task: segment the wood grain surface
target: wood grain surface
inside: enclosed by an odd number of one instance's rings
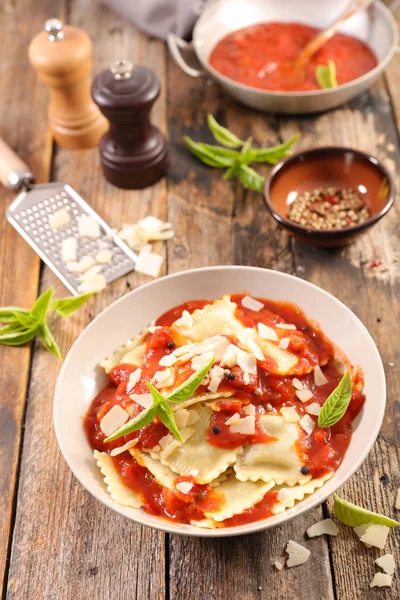
[[[221,264],[240,264],[266,267],[294,274],[318,285],[337,296],[361,318],[376,341],[384,362],[388,387],[386,416],[379,438],[360,471],[340,490],[342,497],[396,518],[393,499],[400,484],[399,445],[399,400],[400,396],[398,319],[400,311],[399,210],[396,204],[387,216],[366,235],[344,250],[318,250],[295,241],[277,226],[264,209],[262,196],[221,178],[221,173],[201,165],[184,148],[181,137],[186,134],[200,141],[211,141],[205,118],[209,111],[241,137],[251,135],[260,146],[276,143],[299,131],[302,135],[296,149],[333,143],[358,147],[381,158],[396,178],[400,163],[398,135],[400,108],[400,56],[393,59],[386,79],[381,79],[372,90],[345,106],[329,113],[301,118],[284,118],[258,113],[234,103],[214,83],[188,79],[169,58],[164,44],[137,32],[136,28],[92,0],[15,3],[9,0],[0,9],[0,48],[8,59],[0,64],[0,135],[10,142],[41,180],[51,179],[70,183],[113,228],[151,214],[172,222],[178,235],[167,244],[159,243],[155,250],[166,255],[165,272],[171,273],[193,267]],[[399,576],[395,576],[392,590],[369,588],[378,551],[365,549],[345,526],[337,538],[305,540],[305,528],[331,513],[331,501],[282,527],[244,537],[221,539],[193,539],[156,532],[123,519],[93,499],[71,474],[58,449],[52,426],[52,399],[60,363],[36,343],[31,357],[29,348],[8,349],[0,346],[0,382],[4,392],[0,407],[0,511],[0,579],[4,571],[3,600],[164,600],[380,600],[400,597]],[[109,66],[114,60],[126,58],[153,68],[161,80],[162,94],[151,115],[170,141],[170,169],[167,179],[144,191],[123,191],[109,185],[102,177],[97,149],[74,152],[52,148],[47,134],[46,91],[36,80],[26,58],[27,45],[47,17],[62,15],[72,24],[85,28],[94,41],[95,73]],[[12,195],[2,192],[0,208],[0,303],[30,306],[37,293],[54,284],[56,297],[65,296],[65,289],[46,266],[40,270],[37,256],[4,220],[4,210]],[[52,324],[64,355],[84,327],[111,302],[149,279],[132,273],[91,299],[75,316]],[[313,554],[304,566],[279,572],[271,565],[282,557],[289,538],[305,544]],[[393,531],[386,549],[397,554],[398,535]],[[371,260],[382,260],[382,268],[370,269]],[[33,90],[27,103],[26,90]],[[22,74],[14,81],[15,71]]]

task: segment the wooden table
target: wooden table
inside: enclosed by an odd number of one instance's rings
[[[354,146],[378,156],[394,174],[399,168],[400,57],[394,57],[384,79],[349,105],[324,115],[293,119],[256,113],[232,102],[215,84],[187,78],[172,62],[163,43],[148,38],[94,1],[66,0],[4,0],[0,8],[0,133],[31,167],[39,182],[54,180],[68,182],[85,197],[113,228],[150,214],[172,222],[178,235],[165,246],[161,242],[155,251],[165,253],[165,273],[206,265],[238,264],[262,266],[291,273],[323,287],[347,304],[363,320],[379,347],[387,375],[388,399],[385,421],[375,446],[359,471],[342,489],[343,497],[395,517],[394,498],[400,483],[399,456],[399,311],[400,281],[399,210],[398,203],[373,230],[344,251],[324,251],[291,240],[266,213],[261,195],[247,192],[194,160],[181,144],[184,133],[200,140],[211,139],[204,120],[209,111],[243,138],[251,134],[259,144],[275,144],[299,131],[302,137],[296,149],[333,143]],[[142,600],[170,598],[176,600],[231,599],[338,600],[400,598],[400,577],[396,575],[392,589],[369,590],[378,551],[365,549],[350,531],[336,538],[312,540],[312,557],[304,566],[279,572],[270,565],[281,556],[289,538],[302,542],[306,528],[331,512],[331,502],[278,529],[245,537],[216,540],[172,536],[143,528],[113,513],[90,496],[71,474],[57,446],[52,425],[53,391],[61,363],[38,343],[31,348],[0,348],[0,376],[2,395],[0,403],[0,577],[4,576],[4,600]],[[142,192],[122,191],[107,184],[101,176],[97,149],[72,153],[54,146],[48,134],[46,114],[47,95],[26,60],[28,43],[51,15],[85,28],[94,40],[96,73],[117,59],[128,58],[153,68],[162,82],[162,93],[152,116],[169,138],[171,166],[168,178]],[[57,297],[66,296],[65,288],[7,222],[3,214],[13,195],[2,190],[0,208],[0,305],[31,306],[38,293],[54,284]],[[108,287],[70,319],[53,324],[64,356],[83,328],[106,306],[148,279],[133,273]],[[369,265],[375,258],[384,261],[388,270],[372,270]],[[386,551],[395,551],[397,530],[391,535]]]

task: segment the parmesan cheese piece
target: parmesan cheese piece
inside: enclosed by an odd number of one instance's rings
[[[219,366],[215,366],[211,369],[210,374],[210,382],[207,388],[210,391],[214,393],[217,391],[220,384],[224,378],[225,376],[224,369]]]
[[[98,292],[106,287],[106,280],[104,274],[95,274],[91,277],[86,279],[78,286],[78,290],[80,294],[90,293],[94,292]]]
[[[100,429],[107,438],[109,436],[126,423],[129,418],[128,412],[123,409],[120,405],[116,404],[104,415],[100,422]]]
[[[193,488],[193,484],[190,482],[182,481],[184,482],[178,482],[176,485],[176,489],[182,493],[184,494],[188,494],[191,490]]]
[[[293,387],[297,390],[303,390],[303,383],[297,378],[293,378],[292,383]]]
[[[219,365],[230,368],[234,367],[237,363],[237,354],[236,352],[238,348],[234,345],[230,343],[224,354]]]
[[[295,408],[296,407],[282,407],[281,406],[280,411],[286,422],[290,423],[294,423],[300,420],[300,416]]]
[[[287,563],[287,567],[291,567],[298,566],[305,563],[308,559],[311,553],[308,549],[292,540],[289,541],[286,547],[286,551],[289,556]]]
[[[213,350],[209,352],[206,352],[203,354],[198,355],[194,356],[191,362],[192,366],[192,368],[196,371],[201,369],[207,365],[211,360],[214,356]]]
[[[188,420],[187,425],[190,426],[194,425],[199,419],[199,417],[198,413],[194,410],[189,410],[189,416]]]
[[[281,571],[283,568],[283,564],[279,561],[275,561],[273,564],[277,570]]]
[[[287,488],[283,488],[278,492],[277,496],[277,500],[282,504],[287,504],[293,501],[293,492]]]
[[[250,337],[248,339],[248,346],[255,357],[257,359],[261,361],[264,361],[265,359],[264,355],[259,345]]]
[[[82,214],[78,222],[78,229],[80,237],[85,237],[93,239],[100,237],[101,233],[100,226],[98,222],[92,217],[90,215]]]
[[[374,524],[370,524],[367,528],[364,534],[360,537],[360,541],[367,545],[376,547],[382,550],[385,546],[388,534],[389,534],[390,528],[383,525]]]
[[[249,385],[250,381],[250,377],[249,373],[245,372],[243,374],[243,382],[245,385]]]
[[[296,326],[293,324],[281,323],[277,323],[276,326],[278,328],[288,330],[296,330]]]
[[[258,312],[264,307],[263,303],[260,302],[253,298],[249,296],[245,296],[241,301],[241,303],[243,307],[253,311]]]
[[[90,279],[95,275],[101,272],[102,270],[102,266],[100,265],[94,265],[78,277],[81,282],[84,282]]]
[[[393,555],[391,554],[387,554],[383,556],[376,559],[375,562],[377,565],[384,570],[386,574],[393,575],[395,570],[395,559]]]
[[[390,587],[392,584],[392,576],[388,574],[384,573],[376,573],[370,583],[370,587]]]
[[[337,536],[339,530],[335,523],[329,518],[316,523],[307,529],[307,534],[310,538],[318,536],[325,534],[335,536]]]
[[[258,323],[257,326],[259,334],[262,339],[265,339],[271,341],[277,341],[279,340],[278,336],[276,332],[272,327],[266,326],[266,325],[262,323]]]
[[[110,455],[114,457],[128,450],[136,444],[138,440],[136,438],[135,440],[131,440],[129,441],[121,447],[115,448],[110,451]]]
[[[112,260],[113,254],[111,250],[106,249],[102,249],[97,253],[96,258],[97,263],[103,264],[107,264]]]
[[[154,231],[158,232],[164,229],[169,229],[173,226],[169,223],[165,223],[161,220],[150,215],[140,220],[139,219],[138,224],[139,228],[145,231]]]
[[[314,367],[314,382],[317,387],[324,385],[329,382],[328,381],[328,380],[323,373],[319,365],[318,365]]]
[[[165,355],[159,360],[159,365],[169,367],[176,363],[178,359],[173,353]]]
[[[229,425],[231,433],[239,433],[245,435],[255,435],[255,415],[249,415],[249,416],[242,418],[235,422]]]
[[[243,412],[247,415],[255,415],[256,409],[255,405],[251,404],[249,404],[243,408]]]
[[[159,275],[163,261],[163,257],[154,253],[150,252],[144,252],[139,254],[138,260],[135,267],[135,271],[155,278]]]
[[[163,388],[172,386],[175,380],[175,372],[173,368],[168,368],[161,371],[156,372],[153,377],[153,381],[157,383],[159,388]]]
[[[226,420],[225,425],[230,425],[235,423],[239,421],[240,420],[240,416],[239,413],[234,413],[231,417]]]
[[[185,409],[178,409],[174,414],[175,421],[177,426],[180,430],[186,427],[188,424],[190,414],[189,410]]]
[[[162,450],[164,450],[174,439],[172,435],[170,434],[168,434],[159,439],[159,444]]]
[[[66,208],[63,208],[58,211],[54,213],[49,215],[49,223],[50,227],[54,230],[58,229],[69,223],[71,219],[70,215]]]
[[[73,262],[77,260],[78,240],[72,236],[62,240],[61,247],[61,257],[64,263],[71,261]]]
[[[67,267],[70,272],[77,273],[82,273],[86,271],[95,265],[95,261],[94,258],[88,255],[84,255],[79,262],[71,261],[67,261]]]
[[[236,348],[237,363],[240,368],[245,372],[252,374],[257,374],[257,362],[255,356],[238,348]]]
[[[305,412],[309,414],[310,415],[318,416],[320,413],[322,407],[317,403],[315,402],[310,404],[305,407]]]
[[[278,347],[284,350],[285,350],[288,348],[290,341],[290,339],[285,337],[279,341]]]
[[[165,459],[176,449],[180,446],[180,442],[178,440],[174,439],[171,443],[167,445],[165,449],[160,453],[160,458]]]
[[[315,423],[313,419],[308,415],[304,415],[300,420],[299,423],[300,427],[310,436],[315,427]]]
[[[395,503],[395,509],[400,510],[400,487],[397,491]]]
[[[144,394],[130,394],[129,397],[134,401],[141,406],[146,409],[153,405],[153,399],[151,394],[150,393],[146,393]]]
[[[295,393],[299,400],[304,403],[314,397],[312,392],[310,390],[306,389],[297,389]]]
[[[137,368],[136,370],[131,373],[128,379],[127,385],[126,388],[126,393],[129,394],[140,380],[142,372],[142,368]]]
[[[182,327],[191,328],[193,325],[193,320],[191,314],[186,310],[184,310],[180,318],[176,320],[174,324],[178,326],[178,327]]]

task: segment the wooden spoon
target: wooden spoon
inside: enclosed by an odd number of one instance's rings
[[[262,78],[277,70],[281,71],[282,76],[294,86],[304,80],[305,74],[304,68],[313,55],[335,34],[342,24],[360,10],[369,6],[373,0],[355,0],[351,8],[344,13],[332,24],[327,28],[319,32],[316,37],[311,40],[305,47],[300,54],[297,59],[285,61],[281,63],[274,63],[270,62],[265,64],[258,73],[258,77]]]

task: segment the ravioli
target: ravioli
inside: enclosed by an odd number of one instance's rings
[[[321,478],[313,479],[304,484],[299,484],[288,488],[284,486],[276,486],[271,490],[278,493],[282,490],[287,490],[292,499],[288,498],[284,503],[278,501],[273,504],[272,509],[273,514],[279,514],[283,512],[287,509],[293,507],[297,501],[301,501],[305,496],[314,493],[315,490],[321,488],[325,482],[332,478],[333,473],[328,473]]]
[[[235,515],[239,514],[257,504],[274,485],[273,481],[267,482],[261,481],[253,482],[249,481],[239,482],[233,473],[228,478],[217,487],[217,491],[224,495],[224,501],[222,505],[215,510],[204,513],[206,517],[218,522],[230,518]]]
[[[140,465],[147,468],[154,477],[157,483],[162,486],[171,489],[174,487],[174,483],[177,478],[177,474],[168,467],[164,465],[158,460],[153,459],[150,455],[132,447],[130,450],[131,455],[135,458]]]
[[[142,366],[144,361],[145,347],[144,339],[147,335],[148,331],[146,330],[139,334],[132,340],[128,342],[122,347],[117,350],[109,357],[100,362],[100,366],[104,369],[107,374],[116,366],[120,364],[131,364],[134,366],[138,367]]]
[[[236,303],[230,301],[230,296],[226,295],[222,299],[205,306],[204,308],[195,310],[192,314],[192,326],[183,330],[185,335],[193,341],[199,341],[218,335],[229,335],[233,334],[237,336],[246,329],[239,320],[235,318]],[[171,328],[180,328],[174,323]]]
[[[171,402],[170,405],[173,412],[175,412],[180,409],[188,407],[198,403],[205,403],[217,399],[223,399],[231,397],[234,395],[234,392],[219,392],[213,393],[209,392],[205,392],[205,393],[194,396],[182,402]],[[173,394],[173,390],[169,393]]]
[[[142,504],[140,498],[137,494],[124,484],[114,464],[112,457],[106,453],[95,450],[93,454],[98,466],[99,467],[104,478],[104,482],[111,497],[118,504],[129,507],[140,508]]]
[[[162,464],[169,467],[171,470],[180,475],[190,475],[193,470],[197,470],[196,481],[201,484],[209,483],[215,479],[222,473],[226,471],[228,467],[234,463],[238,455],[244,451],[242,447],[231,449],[223,449],[213,446],[206,441],[205,436],[213,411],[205,406],[201,406],[195,410],[198,412],[199,418],[195,425],[195,432],[191,437],[165,458],[161,458],[157,453],[151,450],[148,451],[154,460],[161,460]]]
[[[238,457],[234,467],[237,478],[241,481],[257,481],[261,480],[266,482],[273,481],[278,485],[285,483],[290,486],[300,483],[305,483],[311,479],[311,475],[302,475],[300,470],[302,465],[294,444],[299,437],[299,429],[297,424],[287,423],[283,417],[272,415],[263,415],[260,419],[261,425],[268,434],[274,437],[278,440],[259,444],[251,444],[245,447],[243,453]]]

